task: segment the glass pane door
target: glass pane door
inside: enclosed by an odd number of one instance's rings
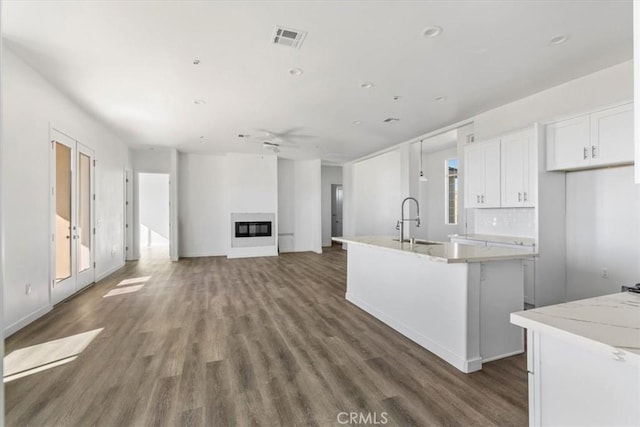
[[[95,278],[94,249],[94,236],[93,232],[94,226],[94,168],[93,160],[94,156],[93,151],[89,148],[78,142],[76,145],[77,158],[77,170],[75,207],[76,211],[76,221],[77,233],[76,231],[75,249],[77,254],[76,281],[76,290],[79,290],[94,282]]]
[[[78,221],[77,234],[78,272],[82,272],[91,268],[92,242],[91,207],[91,160],[89,156],[79,151],[78,162]]]
[[[93,282],[95,278],[94,247],[94,163],[92,150],[62,133],[52,129],[51,190],[51,202],[52,210],[51,225],[52,229],[51,264],[52,277],[51,302],[57,304]]]
[[[54,238],[55,242],[55,277],[56,283],[68,278],[71,276],[72,266],[72,175],[71,167],[72,163],[72,152],[71,148],[56,141],[55,146],[55,230]]]

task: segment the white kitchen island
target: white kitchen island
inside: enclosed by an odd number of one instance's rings
[[[346,299],[464,372],[473,372],[482,368],[482,363],[524,352],[523,331],[509,322],[510,313],[523,310],[523,279],[522,260],[534,256],[530,251],[465,245],[456,243],[424,244],[401,243],[390,237],[340,237],[332,240],[347,244],[348,256],[347,290]]]
[[[531,426],[640,426],[640,294],[619,293],[575,301],[512,314],[511,318],[513,323],[527,329],[527,367],[529,374],[529,417]]]

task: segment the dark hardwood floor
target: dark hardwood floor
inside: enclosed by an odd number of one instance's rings
[[[13,350],[97,328],[105,328],[74,362],[6,383],[6,426],[48,426],[237,425],[289,426],[342,425],[352,411],[363,415],[357,423],[405,426],[476,425],[527,426],[527,377],[525,356],[521,355],[486,364],[482,371],[465,375],[346,301],[346,253],[334,246],[321,255],[310,253],[284,254],[279,257],[230,260],[222,257],[184,259],[177,263],[156,259],[127,263],[126,267],[72,299],[9,338],[6,343],[7,354]],[[107,298],[102,297],[123,279],[152,275],[141,291]]]

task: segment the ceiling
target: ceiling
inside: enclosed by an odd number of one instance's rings
[[[72,99],[108,126],[132,147],[172,147],[192,153],[261,152],[263,139],[292,144],[281,148],[280,156],[291,158],[322,158],[324,162],[342,163],[425,134],[510,101],[632,58],[632,1],[278,1],[4,1],[2,27],[5,44]],[[300,49],[271,43],[276,24],[309,32]],[[443,32],[433,39],[422,35],[429,26],[440,26]],[[307,135],[282,139],[259,130]],[[566,43],[551,46],[550,39],[561,34],[569,35]],[[303,75],[290,75],[290,68],[302,68]],[[374,83],[372,88],[360,88],[365,80]],[[390,117],[401,119],[394,123],[383,122]],[[252,138],[239,138],[237,134],[249,134]]]

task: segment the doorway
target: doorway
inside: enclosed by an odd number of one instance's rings
[[[170,240],[170,181],[169,174],[151,173],[139,173],[138,176],[139,246],[141,258],[169,258]]]
[[[331,187],[332,196],[331,207],[331,214],[332,222],[331,233],[331,237],[341,237],[343,234],[343,186],[339,184],[332,184]]]
[[[51,295],[53,304],[60,302],[95,281],[94,242],[95,233],[94,222],[94,170],[95,166],[93,150],[64,134],[52,129],[51,147],[52,151],[51,203],[52,239],[51,261],[53,274]]]

